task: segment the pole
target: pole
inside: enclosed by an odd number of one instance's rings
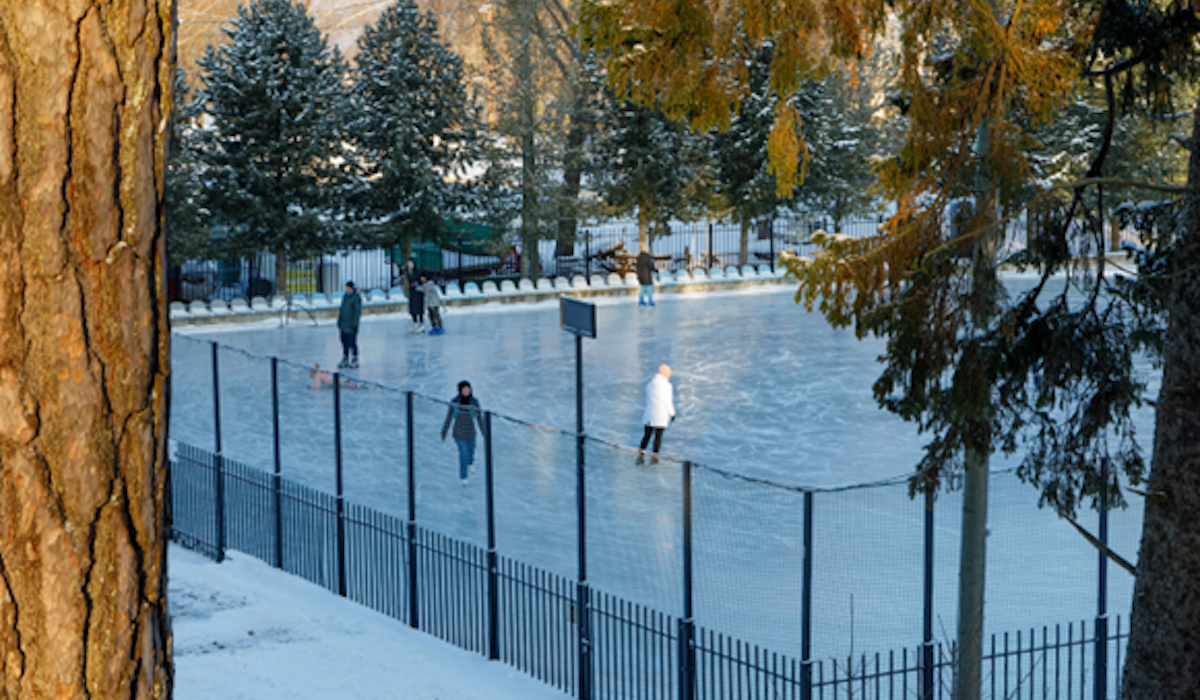
[[[773,274],[776,270],[775,238],[774,231],[775,233],[775,221],[773,216],[769,221],[769,233],[770,255],[770,267]]]
[[[344,597],[347,593],[346,558],[345,505],[343,482],[343,463],[340,394],[341,374],[335,371],[333,378],[334,429],[335,447],[336,507],[337,590],[338,594]]]
[[[457,240],[458,247],[457,256],[457,278],[459,283],[460,291],[462,288],[462,281],[463,277],[462,266],[462,240],[461,236]]]
[[[280,422],[278,383],[278,357],[271,357],[272,408],[273,428],[273,459],[274,463],[273,486],[273,506],[275,517],[275,553],[274,564],[276,568],[283,569],[283,542],[281,484],[281,455]]]
[[[813,525],[813,492],[804,491],[803,531],[802,595],[801,642],[801,700],[811,700],[812,696],[811,626],[812,620],[812,579]]]
[[[927,492],[925,498],[924,549],[923,644],[922,649],[920,699],[925,700],[934,700],[934,646],[933,633],[934,549],[934,496],[932,492]]]
[[[579,625],[579,700],[590,700],[592,696],[592,659],[590,617],[590,591],[587,580],[586,499],[585,455],[585,443],[583,411],[583,393],[582,336],[576,334],[576,397],[577,419],[577,487],[578,535],[578,571],[577,602]]]
[[[710,220],[708,223],[708,254],[707,269],[711,270],[713,264],[714,252],[713,248],[714,232],[713,224]]]
[[[585,260],[585,273],[589,280],[590,285],[590,262],[591,258],[590,253],[590,236],[589,232],[585,231],[584,234]]]
[[[680,696],[681,700],[692,700],[695,696],[695,665],[693,594],[692,484],[692,463],[686,460],[682,466],[683,538],[683,617],[680,621],[679,634]]]
[[[224,561],[226,544],[225,519],[225,499],[224,468],[222,450],[219,366],[219,349],[217,343],[213,341],[211,349],[214,420],[214,436],[215,454],[214,458],[215,478],[215,510],[216,560],[219,563]]]
[[[408,585],[409,623],[412,628],[420,630],[417,552],[415,479],[414,420],[414,394],[409,390],[406,394],[407,470],[408,521],[407,525],[408,549],[407,563]]]
[[[1099,539],[1102,546],[1098,554],[1098,594],[1097,615],[1095,627],[1096,642],[1094,667],[1095,673],[1094,691],[1096,700],[1106,700],[1107,695],[1108,643],[1107,583],[1108,505],[1107,491],[1102,490],[1100,500],[1099,527]],[[1106,458],[1102,463],[1102,477],[1107,490],[1109,476],[1109,463]]]
[[[484,413],[484,427],[486,502],[487,535],[488,615],[488,659],[499,660],[499,625],[498,558],[496,544],[496,537],[492,427],[492,412]]]

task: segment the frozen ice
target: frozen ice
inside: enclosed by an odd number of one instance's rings
[[[910,499],[903,479],[920,459],[923,440],[914,427],[877,407],[871,392],[884,342],[836,329],[794,302],[794,288],[769,287],[735,292],[659,295],[657,307],[638,307],[632,297],[597,299],[598,339],[583,339],[585,432],[607,443],[637,445],[646,383],[662,362],[672,365],[678,417],[663,439],[664,455],[713,468],[694,470],[695,608],[698,625],[799,657],[804,488],[826,489],[814,495],[814,654],[821,657],[910,646],[920,643],[924,504]],[[363,387],[340,391],[346,498],[399,516],[407,516],[405,390],[415,391],[416,520],[426,527],[481,545],[486,543],[482,442],[477,453],[477,473],[466,487],[459,485],[455,447],[438,436],[457,381],[467,378],[493,419],[497,538],[499,553],[567,577],[576,575],[575,338],[559,329],[557,302],[449,309],[443,337],[411,333],[408,315],[364,316],[360,335],[361,369],[350,373]],[[269,355],[278,355],[282,470],[284,476],[332,493],[335,470],[333,392],[308,390],[310,365],[334,366],[341,352],[335,325],[272,320],[255,325],[189,328],[173,344],[172,437],[208,450],[214,446],[210,343],[220,343],[222,449],[225,456],[269,471],[274,465]],[[589,580],[599,588],[675,615],[682,613],[681,466],[676,460],[638,466],[634,454],[592,441],[586,451]],[[991,489],[987,631],[1001,632],[1094,618],[1097,553],[1066,523],[1037,506],[1037,493],[1010,474],[996,474]],[[935,513],[937,553],[935,600],[939,641],[954,637],[960,508],[958,493],[940,495]],[[1135,501],[1130,511],[1113,514],[1111,540],[1115,551],[1135,561],[1141,506]],[[1133,578],[1110,566],[1110,613],[1128,612]],[[1149,443],[1154,415],[1147,409],[1137,417],[1143,444]],[[865,490],[844,487],[881,480],[892,484]],[[766,480],[787,488],[769,486],[728,474]]]

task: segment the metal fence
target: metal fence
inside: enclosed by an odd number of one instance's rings
[[[296,390],[312,369],[178,337],[173,362],[201,363],[212,373],[189,376],[175,369],[173,393],[209,394],[211,413],[172,411],[172,514],[175,540],[220,560],[227,548],[243,551],[447,641],[505,662],[580,698],[951,698],[954,647],[937,627],[954,581],[938,563],[957,553],[952,530],[934,514],[955,507],[898,498],[903,483],[820,491],[781,486],[666,457],[648,466],[633,463],[635,450],[487,412],[481,448],[483,491],[459,487],[450,447],[433,439],[449,404],[410,392],[400,392],[335,375],[330,391]],[[1108,698],[1118,689],[1125,633],[1108,608],[1107,564],[1092,551],[1093,573],[1055,582],[1072,598],[1093,591],[1100,602],[1091,621],[1031,629],[1027,620],[991,637],[984,688],[994,697]],[[989,588],[993,602],[1014,594],[1027,609],[1052,592],[1030,583],[1031,545],[1017,547],[1018,584]],[[856,628],[861,639],[912,638],[894,652],[862,653],[854,643]],[[366,437],[345,441],[348,420]],[[1108,544],[1108,513],[1101,511],[1100,536]],[[848,617],[837,600],[848,589],[852,598]],[[872,542],[883,542],[883,552],[867,551]],[[850,624],[849,648],[841,629]]]
[[[799,251],[810,249],[809,238],[818,229],[834,230],[832,220],[783,218],[753,224],[746,247],[746,263],[742,263],[741,228],[736,224],[713,222],[675,223],[646,239],[660,271],[765,264],[774,265],[779,252],[788,249]],[[636,223],[611,223],[581,227],[574,243],[543,241],[538,244],[541,277],[631,272],[639,247]],[[247,259],[190,261],[169,270],[170,301],[182,301],[262,297],[272,297],[276,288],[275,256],[267,252]],[[339,292],[346,281],[354,281],[359,288],[388,290],[400,283],[399,250],[370,249],[346,251],[289,262],[287,276],[289,293],[331,293]],[[424,243],[415,251],[419,266],[441,279],[512,279],[520,276],[521,247],[519,240],[505,256],[489,256],[450,244],[443,248]],[[846,221],[842,232],[856,237],[876,234],[881,219]]]

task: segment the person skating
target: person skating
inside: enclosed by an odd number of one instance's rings
[[[441,439],[445,441],[447,433],[451,432],[459,451],[460,480],[463,485],[468,485],[468,472],[475,472],[473,467],[476,437],[475,425],[478,424],[480,433],[486,435],[480,403],[473,395],[471,385],[467,380],[458,382],[458,395],[451,400],[449,409],[441,431]]]
[[[648,251],[644,249],[639,252],[636,262],[636,273],[639,285],[638,305],[645,305],[654,306],[653,295],[653,284],[654,262],[652,257]]]
[[[422,273],[418,270],[414,257],[406,261],[403,273],[403,279],[408,300],[410,316],[414,322],[410,332],[419,333],[424,331],[424,293],[421,289]]]
[[[442,325],[441,312],[440,290],[437,284],[431,280],[426,279],[422,274],[420,285],[428,312],[431,326],[430,335],[441,335],[445,333]]]
[[[659,452],[664,431],[675,417],[675,410],[673,400],[673,388],[669,380],[673,370],[667,365],[663,363],[646,387],[646,396],[647,400],[643,418],[644,430],[637,463],[643,464],[645,449],[653,436],[652,452],[655,456]],[[657,463],[657,456],[652,457],[652,463]]]
[[[359,367],[357,338],[362,306],[361,297],[358,293],[353,282],[346,282],[344,295],[341,302],[337,324],[340,332],[343,349],[343,358],[337,367],[355,369]]]

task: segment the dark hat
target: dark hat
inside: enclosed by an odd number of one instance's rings
[[[355,285],[353,281],[347,281],[345,285],[346,286],[352,289],[355,289]]]

